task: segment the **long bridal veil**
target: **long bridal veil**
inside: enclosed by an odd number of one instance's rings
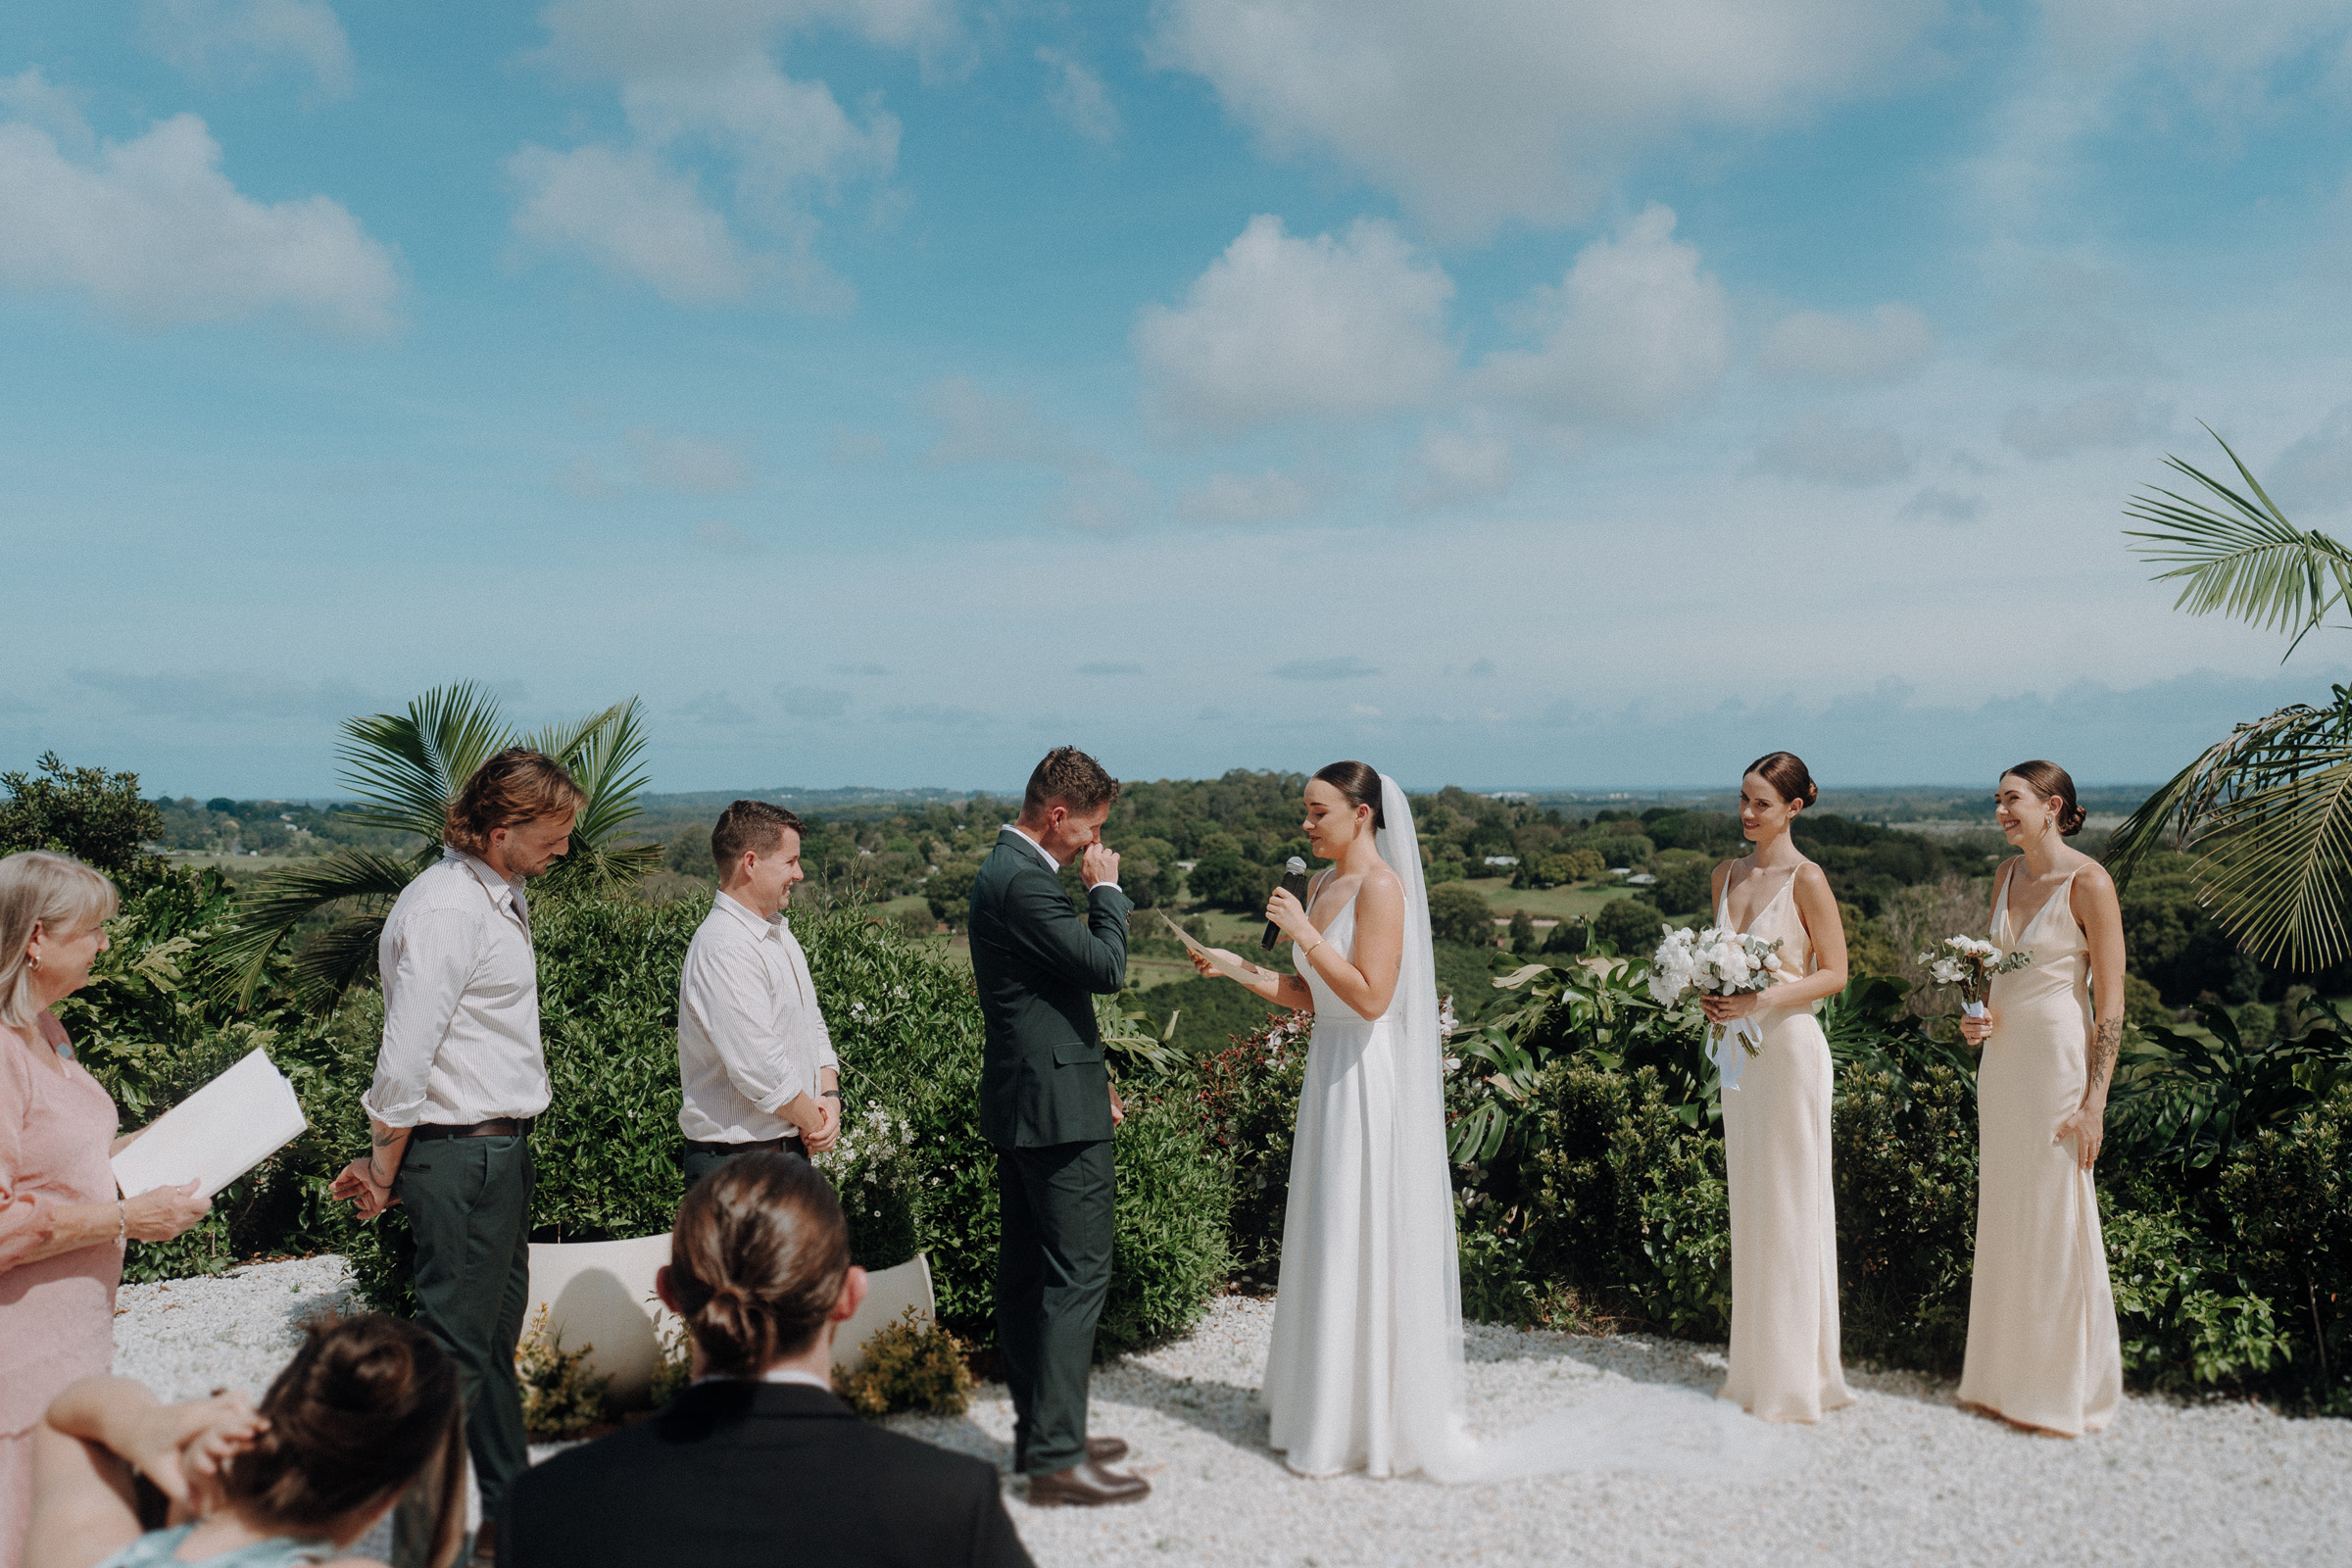
[[[1448,1483],[1492,1481],[1579,1470],[1634,1470],[1717,1479],[1777,1468],[1783,1453],[1778,1434],[1734,1406],[1690,1389],[1595,1378],[1592,1394],[1517,1431],[1483,1441],[1470,1434],[1453,1199],[1446,1152],[1443,1047],[1426,882],[1409,803],[1396,781],[1383,774],[1379,854],[1403,886],[1407,923],[1395,1010],[1397,1044],[1396,1149],[1405,1153],[1392,1189],[1404,1267],[1427,1270],[1428,1289],[1405,1292],[1397,1314],[1393,1388],[1397,1428],[1412,1435],[1418,1466],[1430,1479]]]

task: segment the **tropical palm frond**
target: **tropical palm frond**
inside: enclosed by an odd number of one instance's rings
[[[470,681],[430,691],[413,701],[403,713],[363,715],[344,721],[345,742],[338,748],[346,782],[365,804],[355,815],[367,824],[418,833],[430,847],[441,842],[447,805],[465,779],[492,756],[513,743],[513,735],[499,713],[495,698]]]
[[[569,853],[549,875],[549,892],[566,895],[599,895],[630,887],[660,865],[662,850],[659,845],[622,846],[616,842],[628,823],[641,813],[638,799],[647,779],[642,760],[647,742],[637,698],[567,725],[548,726],[527,743],[562,761],[588,799],[574,825]]]
[[[316,1006],[330,1004],[353,986],[366,980],[376,968],[380,942],[389,911],[388,907],[352,914],[337,920],[329,929],[302,944],[294,956],[291,979],[298,998]]]
[[[300,924],[324,906],[355,900],[362,911],[370,911],[379,930],[382,914],[418,870],[418,859],[364,850],[343,850],[317,860],[295,864],[265,879],[246,903],[238,925],[208,946],[205,956],[212,984],[232,996],[240,1007],[250,1003],[270,959]]]
[[[2132,499],[2126,514],[2153,525],[2149,530],[2126,530],[2143,559],[2168,567],[2156,579],[2182,581],[2176,608],[2197,615],[2219,612],[2262,627],[2293,633],[2287,655],[2335,609],[2352,601],[2352,551],[2326,534],[2297,527],[2280,511],[2228,443],[2215,435],[2251,496],[2208,475],[2175,456],[2167,465],[2200,486],[2205,497],[2196,499],[2157,486]]]
[[[2286,709],[2256,725],[2216,781],[2218,794],[2191,832],[2204,891],[2224,928],[2255,958],[2304,971],[2329,967],[2352,955],[2343,913],[2352,897],[2352,694],[2337,686],[2332,707]]]

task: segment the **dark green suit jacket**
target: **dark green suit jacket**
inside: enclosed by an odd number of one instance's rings
[[[1092,890],[1086,918],[1076,914],[1055,873],[1037,849],[1007,828],[985,860],[972,888],[969,926],[970,951],[985,1025],[986,1048],[980,1094],[981,1131],[999,1146],[1033,1147],[1109,1139],[1112,1135],[1107,1072],[1090,997],[1118,991],[1124,983],[1129,900],[1114,886]]]

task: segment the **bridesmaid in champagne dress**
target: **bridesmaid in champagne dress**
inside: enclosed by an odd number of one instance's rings
[[[2107,1427],[2121,1397],[2120,1342],[2091,1173],[2102,1138],[2103,1111],[2123,1025],[2125,950],[2117,893],[2103,866],[2062,842],[2083,823],[2071,777],[2052,762],[2023,762],[2000,778],[1995,812],[2006,837],[2023,851],[1995,875],[1991,939],[2006,952],[2030,951],[2031,965],[1993,979],[1987,1019],[1964,1019],[1962,1029],[1984,1050],[1979,1072],[1980,1203],[1967,1347],[1958,1401],[2022,1426],[2072,1437]]]
[[[1780,955],[1791,978],[1752,996],[1701,999],[1708,1018],[1720,1023],[1751,1018],[1762,1042],[1752,1056],[1735,1040],[1715,1048],[1728,1084],[1722,1097],[1729,1187],[1733,1286],[1729,1374],[1718,1395],[1765,1421],[1807,1422],[1853,1401],[1841,1371],[1834,1200],[1831,1182],[1831,1057],[1815,1010],[1847,984],[1845,942],[1834,895],[1820,867],[1802,857],[1788,837],[1790,822],[1818,794],[1800,759],[1778,751],[1752,763],[1742,780],[1740,812],[1743,833],[1756,847],[1752,856],[1720,864],[1713,875],[1718,924],[1781,943]]]

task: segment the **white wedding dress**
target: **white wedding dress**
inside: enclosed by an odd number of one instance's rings
[[[1269,1440],[1296,1472],[1316,1477],[1361,1469],[1376,1478],[1420,1473],[1442,1482],[1489,1481],[1579,1469],[1658,1470],[1716,1479],[1775,1467],[1782,1454],[1769,1428],[1692,1389],[1596,1380],[1594,1395],[1500,1440],[1481,1442],[1469,1436],[1453,1198],[1447,1163],[1434,954],[1417,841],[1405,794],[1384,774],[1379,853],[1405,889],[1406,938],[1397,985],[1387,1012],[1369,1021],[1334,995],[1310,963],[1301,967],[1315,1003],[1308,1061],[1297,1120],[1273,1334],[1260,1396],[1269,1416]],[[1354,900],[1323,928],[1327,942],[1353,960]]]

